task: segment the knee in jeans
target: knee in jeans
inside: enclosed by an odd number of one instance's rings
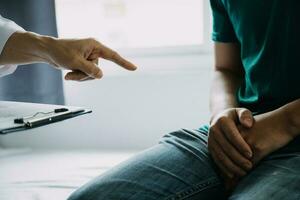
[[[192,134],[194,134],[193,131],[184,129],[179,129],[179,130],[171,132],[163,136],[163,139],[167,138],[180,139],[189,139],[187,138],[191,137]]]
[[[169,134],[164,135],[160,141],[160,143],[164,143],[165,142],[169,143],[173,143],[180,142],[181,144],[185,144],[194,145],[192,144],[198,145],[202,145],[206,146],[207,144],[207,138],[209,138],[205,134],[195,130],[194,130],[181,129],[176,131],[168,133]]]
[[[180,129],[182,130],[175,131],[165,135],[160,141],[159,143],[162,144],[170,145],[175,148],[179,149],[181,152],[185,152],[186,153],[190,156],[195,155],[205,158],[209,157],[208,153],[207,144],[207,135],[203,134],[198,131],[187,130],[185,129]]]
[[[67,200],[91,200],[91,198],[86,191],[84,192],[80,190],[82,189],[80,189],[74,192],[69,196]]]

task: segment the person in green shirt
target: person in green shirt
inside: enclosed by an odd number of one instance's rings
[[[211,112],[210,124],[197,130],[181,130],[170,133],[164,136],[157,145],[120,164],[84,186],[72,194],[69,200],[90,200],[111,199],[150,200],[154,199],[177,200],[189,200],[228,199],[233,200],[300,199],[300,129],[300,70],[298,53],[300,44],[300,27],[298,23],[300,16],[300,1],[284,0],[210,0],[213,14],[213,29],[212,38],[214,42],[215,56],[214,79],[212,84],[210,104]]]

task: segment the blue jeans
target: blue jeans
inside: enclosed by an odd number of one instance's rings
[[[271,154],[261,161],[257,167],[241,180],[233,192],[229,195],[225,192],[222,178],[219,176],[217,168],[210,156],[207,147],[208,132],[204,131],[185,129],[170,133],[164,136],[157,145],[141,153],[113,168],[77,190],[70,196],[68,200],[156,200],[160,199],[167,200],[220,200],[224,199],[237,200],[289,200],[300,199],[300,139],[298,138],[283,148]]]

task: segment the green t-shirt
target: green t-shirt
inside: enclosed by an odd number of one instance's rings
[[[242,84],[238,91],[237,98],[240,106],[245,107],[256,113],[261,113],[276,109],[287,103],[300,98],[300,56],[299,52],[300,42],[300,1],[296,0],[210,0],[213,14],[213,28],[212,39],[217,42],[239,43],[241,49],[240,54],[245,72],[245,76]]]

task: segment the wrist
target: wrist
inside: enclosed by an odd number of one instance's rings
[[[289,103],[291,104],[288,104],[282,108],[285,116],[284,116],[287,122],[287,125],[288,131],[292,136],[297,137],[300,133],[300,121],[298,113],[295,112],[298,108],[297,109],[294,105],[294,103]]]
[[[26,32],[27,38],[29,38],[30,43],[31,41],[32,46],[31,50],[32,56],[34,56],[36,61],[44,62],[46,63],[50,63],[51,61],[51,53],[56,39],[52,37],[39,35],[34,33],[28,32]]]

